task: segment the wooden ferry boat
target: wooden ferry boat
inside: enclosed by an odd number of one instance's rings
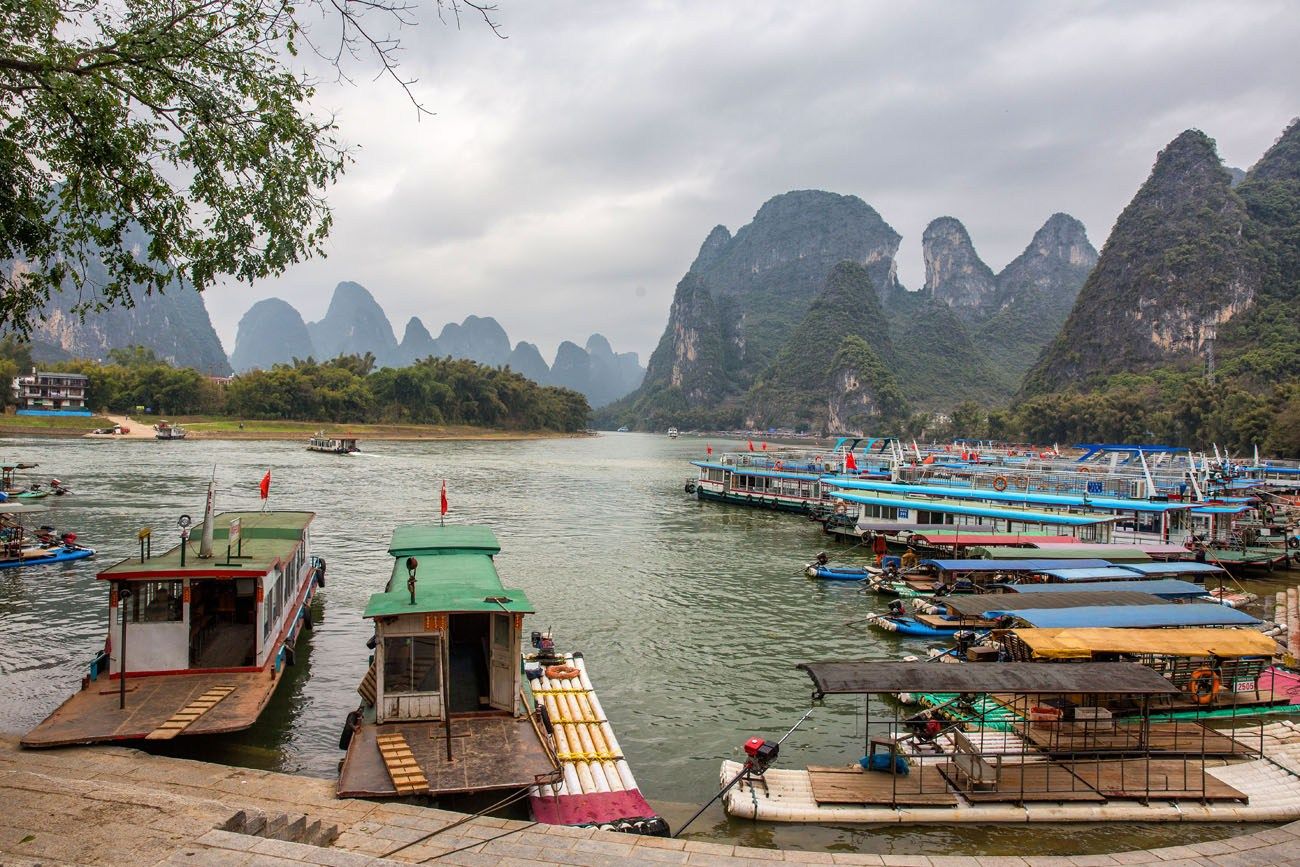
[[[592,825],[647,834],[664,834],[668,828],[641,796],[591,684],[582,654],[556,654],[548,635],[531,633],[536,653],[520,656],[524,616],[535,610],[522,589],[504,587],[493,563],[500,546],[490,528],[477,526],[408,525],[396,528],[388,551],[395,559],[385,589],[370,598],[363,615],[375,623],[372,664],[358,689],[363,702],[347,719],[339,745],[348,752],[341,766],[337,792],[342,797],[446,796],[485,792],[516,793],[518,800],[528,799],[538,822]]]
[[[860,661],[799,664],[814,681],[814,703],[831,694],[886,696],[910,690],[955,696],[987,695],[1008,716],[991,725],[980,713],[954,724],[936,714],[872,716],[874,702],[864,702],[863,742],[848,746],[856,762],[794,770],[773,770],[780,746],[756,737],[746,744],[746,762],[723,761],[720,774],[721,798],[729,815],[768,821],[818,823],[915,823],[934,824],[1133,821],[1275,822],[1300,818],[1300,727],[1290,721],[1234,720],[1224,729],[1212,728],[1201,719],[1153,719],[1152,707],[1184,692],[1167,678],[1145,666],[1132,662],[1009,663],[954,665]],[[1114,708],[1127,708],[1131,715],[1118,718]]]
[[[331,437],[321,431],[310,438],[307,446],[307,450],[342,455],[347,455],[360,452],[356,438],[350,437]]]
[[[294,645],[302,630],[311,627],[310,602],[324,580],[325,562],[309,553],[309,526],[315,513],[291,511],[226,512],[204,520],[203,540],[196,552],[188,539],[189,517],[181,516],[182,543],[160,555],[153,554],[151,532],[141,530],[139,556],[128,558],[97,574],[109,590],[106,638],[79,690],[21,739],[25,748],[142,739],[154,740],[243,730],[254,723],[267,705],[287,666],[294,664]]]
[[[155,433],[155,439],[164,441],[181,440],[185,439],[188,435],[188,431],[180,425],[172,424],[166,421],[161,421],[153,426]]]
[[[77,544],[77,534],[68,532],[59,533],[53,527],[43,526],[33,531],[24,526],[23,515],[48,512],[47,507],[37,504],[0,502],[0,569],[39,565],[85,559],[95,555],[95,549]]]

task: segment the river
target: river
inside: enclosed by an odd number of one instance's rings
[[[816,524],[789,515],[697,502],[683,492],[691,458],[704,457],[705,440],[636,434],[607,434],[589,438],[502,442],[361,442],[364,453],[346,458],[305,451],[301,443],[195,440],[170,442],[12,439],[0,440],[0,459],[40,463],[27,480],[61,479],[75,495],[48,499],[50,522],[100,551],[96,559],[61,566],[0,571],[0,731],[20,733],[40,721],[77,687],[86,663],[103,642],[108,600],[95,572],[137,551],[137,530],[152,527],[156,546],[174,538],[179,515],[201,516],[207,480],[216,469],[219,510],[259,508],[257,482],[271,469],[271,508],[314,510],[313,549],[330,564],[316,626],[299,647],[298,660],[259,723],[238,735],[170,742],[169,754],[329,778],[337,772],[339,731],[367,666],[369,627],[359,614],[392,569],[386,546],[395,525],[438,519],[439,486],[446,478],[451,521],[492,525],[504,548],[496,563],[506,585],[522,587],[537,608],[524,630],[550,628],[562,650],[582,650],[608,715],[645,795],[676,827],[717,791],[719,764],[752,735],[780,736],[809,708],[810,681],[793,667],[798,661],[854,658],[896,660],[925,646],[869,630],[856,620],[884,605],[851,585],[806,580],[801,567],[826,543]],[[1240,832],[1237,826],[1092,826],[928,827],[820,827],[732,821],[716,805],[691,827],[689,836],[758,846],[915,854],[1071,854],[1184,843]],[[783,745],[780,767],[851,763],[862,754],[861,699],[832,697]],[[738,445],[712,439],[715,451]]]

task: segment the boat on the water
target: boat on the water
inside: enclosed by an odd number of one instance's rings
[[[180,516],[181,544],[158,555],[152,552],[152,533],[147,528],[138,534],[139,553],[98,573],[108,592],[108,630],[101,649],[90,662],[80,689],[21,739],[22,746],[36,748],[115,741],[158,740],[239,731],[252,725],[265,709],[288,666],[295,664],[295,643],[303,629],[311,629],[310,603],[324,581],[325,561],[308,553],[311,512],[284,511],[212,513],[208,508],[197,552],[189,541],[190,519]]]
[[[0,503],[0,569],[5,569],[74,561],[93,557],[96,553],[94,549],[77,544],[77,534],[70,532],[60,533],[50,526],[43,526],[31,531],[25,525],[24,516],[49,511],[43,504]]]
[[[523,590],[504,586],[493,562],[501,547],[489,527],[414,524],[397,527],[388,548],[394,564],[383,590],[372,595],[362,615],[375,625],[370,668],[358,688],[362,703],[347,719],[339,743],[347,752],[341,765],[337,790],[340,797],[381,798],[422,795],[444,796],[513,792],[529,799],[536,819],[543,823],[597,826],[643,834],[666,834],[668,828],[641,796],[596,695],[581,653],[557,653],[549,633],[531,632],[532,653],[521,655],[524,617],[535,610]]]
[[[349,455],[360,451],[355,437],[341,437],[325,435],[324,431],[319,431],[309,439],[307,450],[340,455]]]
[[[181,440],[187,437],[188,431],[180,425],[170,423],[166,421],[161,421],[153,426],[155,433],[155,439],[160,440]]]
[[[1188,695],[1188,691],[1147,666],[1132,662],[1016,662],[952,665],[918,662],[832,661],[799,664],[812,679],[814,706],[831,694],[859,696],[864,716],[846,729],[844,762],[790,770],[774,769],[782,746],[757,736],[745,744],[746,761],[723,761],[719,780],[724,808],[730,816],[777,822],[942,824],[1177,821],[1276,822],[1300,818],[1300,777],[1292,770],[1300,745],[1300,729],[1288,721],[1275,722],[1261,716],[1221,720],[1212,729],[1203,718],[1162,718],[1157,709]],[[948,705],[967,709],[962,719],[945,718],[940,707],[917,713],[865,699],[869,696],[888,697],[908,690],[951,697]]]
[[[674,427],[670,427],[667,431],[667,436],[671,439],[678,438],[679,434],[678,429]]]

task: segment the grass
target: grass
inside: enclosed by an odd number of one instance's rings
[[[568,435],[540,432],[512,431],[462,425],[378,424],[341,424],[305,421],[244,419],[203,416],[169,418],[173,423],[180,424],[197,437],[210,436],[214,438],[261,438],[306,439],[320,430],[328,436],[350,436],[361,440],[370,439],[527,439]]]
[[[66,418],[39,416],[20,416],[10,413],[0,414],[0,434],[23,434],[80,435],[101,427],[112,427],[112,422],[102,417],[70,417]]]

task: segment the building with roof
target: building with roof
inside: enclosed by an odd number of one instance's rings
[[[86,393],[89,383],[88,377],[82,374],[55,372],[42,372],[33,368],[31,373],[16,377],[12,385],[13,393],[18,405],[18,414],[33,416],[93,416],[92,412],[86,408]]]

